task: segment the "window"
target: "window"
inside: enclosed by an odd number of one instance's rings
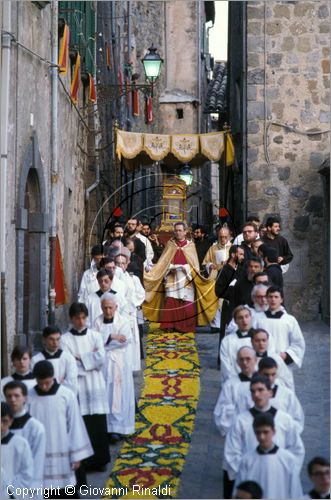
[[[77,51],[79,51],[81,58],[81,62],[82,76],[88,72],[95,76],[95,62],[96,58],[95,54],[96,40],[96,20],[94,2],[90,1],[59,1],[59,19],[65,21],[68,25],[70,29],[70,52],[72,55]]]

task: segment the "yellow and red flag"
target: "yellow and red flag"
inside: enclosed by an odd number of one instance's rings
[[[139,96],[138,89],[134,89],[132,93],[133,103],[133,115],[135,116],[139,116]]]
[[[150,96],[149,95],[146,99],[146,123],[151,123],[153,120],[153,116],[152,101],[152,97]]]
[[[59,67],[59,72],[61,76],[66,76],[68,68],[69,58],[69,48],[70,32],[69,28],[67,24],[65,24],[62,38],[61,38],[59,54],[59,59],[58,63]]]
[[[107,69],[110,70],[111,68],[111,57],[110,44],[107,42],[105,42],[105,47],[106,63]]]
[[[93,76],[89,73],[88,72],[89,82],[89,95],[88,99],[89,103],[95,103],[97,99],[96,92],[95,84]]]
[[[72,79],[70,91],[70,96],[74,104],[77,104],[78,98],[78,94],[80,82],[80,64],[81,60],[79,52],[77,52],[76,62],[75,62],[73,78]]]

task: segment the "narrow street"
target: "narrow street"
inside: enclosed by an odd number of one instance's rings
[[[217,363],[218,335],[206,333],[196,333],[196,340],[200,362],[200,377],[201,389],[192,440],[180,481],[178,499],[194,498],[217,499],[222,498],[223,486],[223,473],[222,466],[224,441],[221,437],[214,423],[213,412],[220,388],[220,372],[216,369]],[[311,457],[319,455],[329,456],[330,428],[329,412],[330,400],[330,374],[329,361],[330,353],[329,330],[325,323],[320,322],[306,322],[301,324],[306,343],[306,355],[303,368],[295,373],[296,392],[305,413],[305,427],[302,435],[306,451],[305,460],[301,475],[304,492],[309,490],[310,484],[306,471],[306,466]],[[96,473],[88,475],[89,485],[101,488],[105,486],[110,470],[104,473]],[[113,465],[122,445],[110,446]],[[144,382],[141,374],[136,380],[138,392]],[[93,498],[100,498],[96,494]]]

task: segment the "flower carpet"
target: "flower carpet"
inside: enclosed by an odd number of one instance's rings
[[[146,354],[146,367],[144,373],[144,385],[139,403],[139,411],[136,415],[136,433],[125,440],[106,485],[107,498],[174,498],[178,489],[180,477],[191,440],[200,387],[199,370],[199,361],[193,333],[166,333],[159,329],[157,324],[151,324],[147,337]]]

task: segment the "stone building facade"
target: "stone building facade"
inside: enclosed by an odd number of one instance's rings
[[[330,57],[329,53],[330,21],[329,3],[322,1],[293,1],[287,2],[249,2],[244,5],[232,5],[230,16],[230,31],[238,16],[242,18],[243,38],[230,44],[229,59],[235,57],[237,47],[246,73],[240,68],[230,74],[230,83],[238,82],[238,97],[241,93],[241,105],[234,96],[230,99],[231,117],[237,132],[236,148],[241,159],[242,219],[251,214],[258,214],[263,221],[270,215],[279,215],[282,222],[282,233],[289,241],[294,256],[289,271],[284,275],[288,310],[302,319],[317,319],[321,307],[323,259],[329,259],[328,248],[324,242],[323,219],[325,200],[322,176],[318,173],[329,154],[330,90]],[[243,43],[246,50],[243,54]]]
[[[98,2],[98,33],[102,35],[98,39],[98,56],[99,74],[105,78],[104,43],[112,44],[113,66],[105,77],[109,84],[119,85],[118,75],[120,71],[125,79],[127,63],[131,63],[128,83],[132,83],[130,75],[137,75],[137,82],[143,83],[145,78],[141,60],[153,43],[164,62],[160,76],[154,87],[153,104],[153,121],[147,124],[145,120],[145,98],[143,93],[139,91],[140,115],[135,117],[132,111],[132,102],[124,96],[115,98],[112,109],[101,109],[101,122],[108,125],[102,129],[102,140],[105,148],[107,141],[106,135],[117,120],[120,128],[127,130],[152,133],[195,133],[208,131],[209,119],[202,113],[209,73],[206,57],[208,51],[206,22],[213,19],[213,2],[184,2],[173,0],[163,1]],[[125,212],[135,214],[144,219],[152,220],[156,226],[160,221],[163,166],[156,163],[152,166],[139,168],[133,174],[121,168],[120,181],[116,178],[116,187],[123,186],[117,203],[123,202],[122,208]],[[200,169],[194,169],[194,177],[199,186],[189,192],[188,206],[199,206],[197,211],[190,210],[189,218],[190,222],[196,222],[196,212],[207,215],[211,212],[208,200],[210,193],[210,173],[209,164]],[[106,173],[116,168],[116,160],[112,150],[108,148],[104,154],[104,177],[108,177],[108,185],[100,183],[101,197],[104,201],[110,197],[115,189],[115,178]],[[103,215],[99,214],[104,223],[114,207],[113,198]]]
[[[88,110],[86,103],[86,91],[81,82],[77,109],[72,105],[69,95],[72,72],[70,66],[66,77],[61,77],[62,86],[58,80],[57,121],[58,147],[58,176],[52,179],[52,113],[51,109],[52,89],[51,77],[52,47],[52,8],[58,17],[57,2],[53,6],[48,2],[26,2],[15,1],[1,3],[0,25],[10,36],[10,59],[7,139],[8,143],[6,197],[6,225],[5,258],[6,280],[2,301],[2,311],[6,313],[2,318],[1,329],[5,340],[2,344],[2,368],[8,367],[8,357],[14,344],[35,344],[48,319],[50,258],[49,240],[51,223],[51,182],[56,182],[57,187],[56,204],[56,229],[62,253],[64,272],[69,301],[75,300],[83,267],[85,219],[85,189],[93,180],[93,174],[89,173],[88,141],[95,136],[87,130]],[[58,307],[55,312],[56,320],[63,328],[67,326],[67,305]],[[6,40],[2,34],[2,44]]]

